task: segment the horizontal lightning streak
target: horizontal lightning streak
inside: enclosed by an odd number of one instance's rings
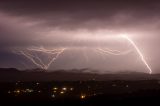
[[[43,52],[51,54],[55,54],[59,53],[59,50],[61,49],[53,49],[49,50],[44,48],[28,48],[27,50],[40,52]]]
[[[122,52],[117,50],[112,50],[107,48],[106,50],[106,48],[104,49],[98,48],[97,50],[105,54],[108,53],[106,54],[117,55],[125,55],[131,52],[131,50],[126,51]],[[115,51],[117,52],[114,52]]]

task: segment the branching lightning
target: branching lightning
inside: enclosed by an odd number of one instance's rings
[[[32,51],[43,52],[51,54],[55,54],[60,53],[58,52],[65,49],[66,48],[60,49],[46,49],[43,47],[37,48],[33,47],[35,48],[31,47],[33,48],[29,48],[26,50]]]
[[[47,70],[54,61],[55,63],[55,61],[66,49],[67,48],[57,49],[46,49],[42,47],[38,48],[28,48],[25,50],[20,50],[14,51],[14,53],[22,55],[29,59],[30,61],[38,67],[43,68],[41,69]],[[42,61],[42,59],[35,54],[32,53],[35,52],[40,52],[52,55],[52,58],[48,61],[50,62],[44,63],[44,61]]]
[[[33,64],[34,64],[39,67],[43,69],[44,69],[43,66],[44,65],[39,64],[35,61],[33,57],[34,57],[34,56],[30,54],[23,51],[18,52],[20,53],[33,62]]]

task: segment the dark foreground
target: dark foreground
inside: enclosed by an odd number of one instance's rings
[[[96,81],[92,80],[94,81],[64,81],[59,82],[55,81],[49,82],[21,82],[21,81],[6,83],[0,83],[0,106],[12,105],[19,105],[28,106],[35,105],[33,106],[42,105],[76,105],[92,106],[103,105],[109,105],[107,106],[118,105],[136,106],[143,105],[160,105],[160,81],[156,80],[151,80],[129,81],[118,81],[120,80],[112,81]]]

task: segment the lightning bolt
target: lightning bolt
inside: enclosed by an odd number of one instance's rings
[[[18,51],[20,50],[15,50],[14,53],[25,56],[25,57],[31,61],[32,63],[38,67],[43,68],[41,69],[47,70],[50,66],[51,64],[55,62],[55,61],[66,49],[67,48],[57,49],[46,49],[42,47],[38,48],[39,47],[35,48],[27,48],[26,50],[22,50]],[[53,55],[56,55],[54,56],[53,56],[51,60],[47,63],[44,63],[41,58],[38,57],[37,54],[33,54],[30,52],[34,52],[33,51],[45,53]],[[35,61],[37,60],[40,62]]]
[[[46,49],[43,47],[37,48],[39,47],[31,47],[33,48],[28,48],[27,50],[41,52],[43,52],[51,54],[55,54],[60,53],[58,52],[65,49],[66,48],[60,49]]]
[[[149,74],[152,74],[152,70],[147,62],[144,57],[142,53],[138,47],[137,46],[132,39],[131,39],[126,35],[122,35],[118,37],[119,39],[119,37],[122,38],[126,39],[129,43],[133,46],[140,57],[142,61],[146,67],[149,71]],[[131,52],[133,50],[130,50],[122,52],[118,50],[113,50],[109,48],[101,49],[103,48],[96,48],[96,50],[103,54],[104,54],[108,55],[106,54],[114,55],[125,55]]]
[[[63,49],[59,52],[58,52],[54,58],[52,58],[52,59],[45,67],[45,69],[48,69],[53,62],[64,52],[65,48]]]
[[[106,54],[117,55],[125,55],[131,52],[133,50],[129,50],[122,52],[117,50],[113,50],[108,48],[103,49],[99,48],[95,49],[102,53]]]
[[[30,60],[32,61],[32,63],[41,68],[44,69],[42,65],[38,64],[33,58],[33,56],[29,54],[24,52],[25,51],[21,51],[18,53],[20,53]]]
[[[132,39],[131,39],[126,35],[121,35],[121,36],[130,42],[135,49],[139,55],[142,61],[148,69],[150,74],[152,74],[152,70],[146,61],[142,53],[138,47],[137,46]]]

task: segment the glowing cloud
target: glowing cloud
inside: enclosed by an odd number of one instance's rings
[[[51,64],[55,62],[58,57],[67,49],[69,48],[52,49],[47,49],[43,47],[32,47],[28,48],[24,50],[18,50],[14,53],[22,55],[29,59],[32,63],[36,65],[36,66],[46,70],[50,67]],[[117,38],[123,38],[127,40],[134,48],[140,57],[143,63],[145,64],[146,68],[148,68],[150,75],[152,72],[152,70],[146,61],[142,53],[138,47],[137,46],[132,39],[131,39],[126,35],[119,35],[121,36],[117,36]],[[94,49],[100,53],[104,54],[117,55],[117,56],[120,55],[125,55],[129,54],[132,50],[131,49],[124,51],[115,50],[108,48],[106,48],[106,47],[102,49],[103,48],[99,48],[95,47]],[[48,54],[45,56],[47,56],[51,55],[51,59],[48,59],[48,62],[45,63],[41,58],[43,58],[37,55],[39,53],[43,53]],[[88,59],[88,58],[86,54],[85,55],[87,61]],[[69,49],[73,49],[75,48],[71,48]]]

